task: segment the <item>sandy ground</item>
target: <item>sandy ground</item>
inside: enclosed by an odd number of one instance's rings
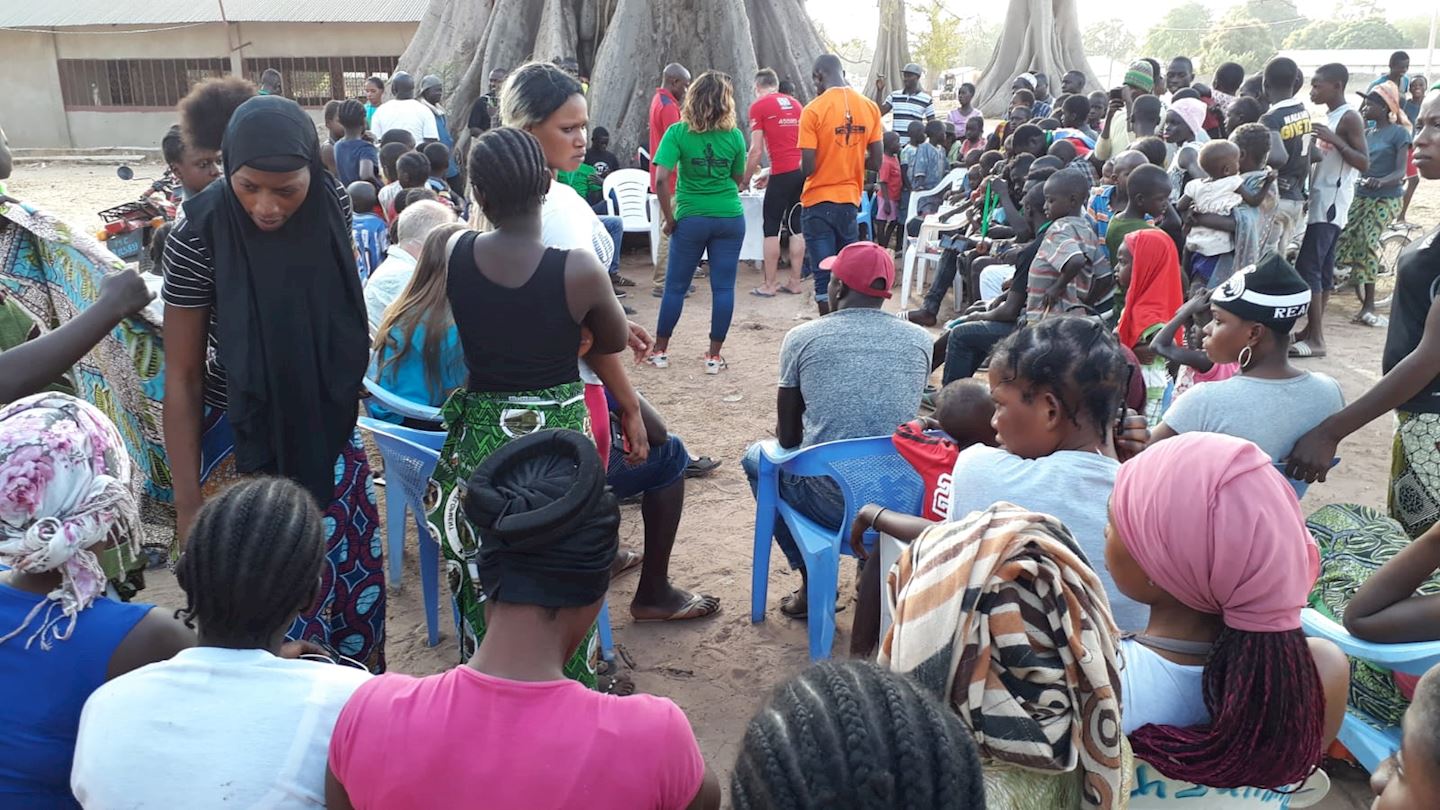
[[[807,666],[805,625],[778,614],[778,598],[799,585],[799,577],[780,569],[778,552],[772,555],[766,622],[749,623],[753,502],[738,461],[749,442],[772,435],[779,344],[785,331],[814,315],[813,305],[796,295],[764,299],[745,294],[761,281],[759,271],[742,263],[734,324],[724,352],[730,369],[712,378],[703,373],[710,295],[707,281],[699,281],[671,345],[671,368],[633,367],[632,379],[694,452],[723,460],[723,466],[707,480],[691,481],[671,569],[677,585],[716,594],[722,601],[722,614],[696,623],[632,624],[627,607],[636,583],[633,573],[614,582],[609,596],[615,639],[635,665],[631,673],[640,690],[674,699],[687,712],[708,761],[726,783],[748,719],[772,687]],[[100,223],[94,212],[138,195],[141,183],[118,181],[112,167],[20,165],[10,184],[12,194],[61,214],[76,225]],[[453,629],[443,606],[441,644],[427,648],[412,529],[403,584],[389,591],[388,653],[391,670],[419,675],[436,673],[456,663]],[[1391,420],[1373,422],[1340,446],[1343,461],[1326,484],[1313,486],[1304,504],[1308,512],[1330,502],[1355,502],[1383,508],[1390,460]],[[1349,324],[1357,306],[1352,294],[1340,293],[1327,320],[1331,356],[1301,363],[1339,379],[1349,400],[1359,396],[1378,379],[1384,331]],[[651,269],[643,237],[627,244],[621,271],[637,283],[626,302],[640,311],[635,320],[653,329],[659,302],[648,294]],[[1319,807],[1336,810],[1369,806],[1362,774],[1336,772],[1336,789]],[[1440,221],[1440,187],[1429,185],[1417,193],[1410,220],[1428,226]],[[144,597],[174,608],[184,602],[171,576],[158,574]],[[638,505],[623,507],[622,544],[639,549],[643,537]],[[850,612],[841,613],[835,648],[838,655],[848,648]],[[855,566],[842,564],[842,599],[849,601]],[[138,178],[157,176],[159,167],[149,164],[135,167]]]

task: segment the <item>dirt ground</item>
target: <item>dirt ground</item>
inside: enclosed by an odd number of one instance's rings
[[[734,323],[724,353],[730,368],[714,378],[703,374],[710,296],[707,281],[699,280],[671,345],[671,368],[664,370],[635,366],[631,378],[693,452],[723,460],[723,466],[708,479],[691,481],[670,574],[677,585],[719,595],[723,610],[717,617],[689,623],[632,624],[627,607],[637,581],[633,573],[614,582],[610,592],[610,613],[616,640],[635,664],[630,673],[641,691],[673,698],[688,714],[708,761],[726,783],[750,715],[772,687],[808,664],[805,624],[779,615],[778,598],[799,585],[799,577],[780,569],[780,554],[772,554],[766,622],[749,623],[753,501],[738,461],[749,443],[773,435],[778,352],[783,332],[814,315],[813,304],[799,296],[755,297],[745,294],[761,281],[760,271],[742,263]],[[142,184],[117,180],[113,167],[20,164],[9,184],[12,195],[56,212],[77,225],[100,225],[94,212],[139,195]],[[388,593],[388,654],[391,670],[425,676],[457,664],[448,608],[443,607],[441,644],[427,648],[412,529],[403,584]],[[1312,487],[1303,505],[1309,511],[1331,502],[1354,502],[1383,508],[1390,460],[1391,419],[1385,417],[1364,428],[1340,447],[1341,463],[1327,483]],[[1348,323],[1359,307],[1351,293],[1337,293],[1327,324],[1331,355],[1299,363],[1339,379],[1348,400],[1359,396],[1378,379],[1384,331]],[[638,283],[625,302],[639,310],[634,320],[654,328],[659,301],[649,295],[650,256],[643,237],[627,242],[621,272]],[[1369,806],[1362,774],[1338,773],[1333,794],[1318,806],[1332,810]],[[1440,220],[1440,185],[1427,184],[1418,191],[1409,219],[1428,228]],[[143,597],[173,608],[184,602],[171,576],[159,574]],[[639,549],[642,539],[639,507],[623,507],[622,544]],[[850,612],[840,613],[835,654],[848,650]],[[854,564],[842,564],[842,602],[853,594]],[[157,176],[158,165],[136,166],[137,178]]]

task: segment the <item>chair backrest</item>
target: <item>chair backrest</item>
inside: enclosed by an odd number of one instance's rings
[[[358,421],[358,426],[371,434],[385,462],[385,477],[388,492],[399,494],[418,516],[424,516],[423,502],[430,478],[439,459],[439,446],[431,447],[431,443],[443,442],[445,434],[419,431],[362,416]]]
[[[386,409],[403,417],[438,423],[442,421],[440,409],[405,399],[387,390],[371,379],[367,377],[362,380],[365,389],[377,403]]]
[[[626,231],[648,231],[650,226],[648,210],[649,174],[637,169],[619,169],[611,172],[603,181],[602,192],[613,215],[622,217]]]
[[[962,167],[951,170],[937,185],[928,190],[911,192],[906,219],[907,222],[917,217],[918,207],[921,200],[948,192],[956,179],[964,174],[966,170]]]
[[[848,537],[855,513],[863,505],[873,503],[905,514],[920,515],[925,495],[923,480],[914,467],[899,454],[889,436],[823,442],[800,451],[780,465],[783,470],[800,476],[826,476],[835,481],[841,489],[845,505],[845,518],[840,528],[840,537]],[[841,542],[841,550],[849,550],[849,542]]]

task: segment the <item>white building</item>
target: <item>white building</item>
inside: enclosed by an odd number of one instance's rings
[[[316,111],[331,99],[361,96],[364,79],[373,74],[389,75],[414,33],[425,4],[416,0],[366,0],[359,2],[304,0],[144,0],[135,4],[104,0],[6,0],[0,3],[0,49],[7,81],[0,95],[0,123],[13,147],[157,146],[166,129],[176,121],[174,106],[194,82],[209,76],[239,74],[255,80],[266,67],[282,71],[285,95]]]

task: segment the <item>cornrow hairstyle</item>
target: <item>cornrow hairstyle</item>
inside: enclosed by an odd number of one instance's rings
[[[290,479],[263,476],[243,479],[205,503],[197,515],[186,547],[175,567],[177,581],[186,594],[186,606],[175,614],[193,629],[197,622],[208,640],[238,647],[262,646],[290,624],[296,614],[313,602],[318,592],[325,539],[322,517],[310,493]]]
[[[364,127],[365,123],[365,106],[356,99],[347,99],[341,102],[337,114],[337,119],[340,124],[348,129]]]
[[[1059,314],[1013,333],[996,347],[991,362],[991,368],[1005,373],[1004,382],[1017,383],[1027,403],[1044,390],[1051,391],[1076,428],[1088,424],[1103,436],[1109,436],[1126,387],[1128,363],[1116,339],[1099,319]]]
[[[333,120],[337,120],[342,103],[341,101],[332,99],[325,104],[323,108],[323,120],[328,123]]]
[[[950,808],[980,810],[985,807],[983,774],[975,742],[956,714],[901,674],[891,673],[868,661],[820,662],[778,687],[750,721],[731,778],[731,800],[736,810],[783,808],[794,810],[889,810],[893,808]]]
[[[735,104],[731,79],[727,74],[713,70],[707,70],[694,80],[687,90],[682,104],[681,119],[691,132],[725,132],[736,128]]]
[[[523,129],[508,126],[490,130],[476,139],[469,156],[469,175],[476,199],[480,200],[483,213],[491,222],[539,210],[550,187],[551,177],[543,152],[537,139]]]
[[[185,143],[198,148],[218,151],[222,149],[223,137],[231,117],[236,109],[248,99],[258,94],[257,86],[237,75],[203,80],[192,87],[190,91],[179,103],[177,107],[181,120],[182,136]]]
[[[1323,721],[1324,689],[1304,634],[1300,629],[1278,632],[1249,632],[1226,627],[1221,631],[1203,668],[1202,683],[1205,704],[1211,719],[1208,724],[1185,728],[1148,724],[1129,735],[1135,756],[1148,762],[1167,777],[1219,788],[1255,787],[1280,790],[1306,779],[1318,766],[1322,757]]]
[[[396,163],[396,178],[402,188],[412,188],[424,186],[429,178],[431,169],[431,162],[423,153],[411,151],[402,155]]]

